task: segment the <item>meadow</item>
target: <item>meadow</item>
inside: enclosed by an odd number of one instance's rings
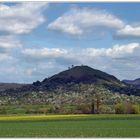
[[[81,115],[37,115],[9,116],[0,116],[0,137],[140,137],[140,115],[129,115],[106,114],[102,115],[97,114],[95,115],[79,114]]]

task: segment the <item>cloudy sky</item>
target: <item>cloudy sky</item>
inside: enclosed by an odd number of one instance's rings
[[[0,82],[11,82],[30,83],[37,80],[41,80],[54,74],[66,69],[72,65],[88,65],[96,69],[99,69],[115,76],[121,80],[124,79],[131,79],[140,78],[140,3],[58,3],[36,2],[4,3],[0,3]]]

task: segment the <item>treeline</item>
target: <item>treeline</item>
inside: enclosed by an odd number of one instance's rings
[[[140,113],[140,97],[138,96],[132,96],[134,95],[129,96],[124,94],[114,93],[104,88],[104,87],[93,85],[87,84],[89,85],[83,84],[77,84],[77,85],[70,87],[68,91],[62,88],[56,89],[55,91],[45,92],[33,92],[24,96],[21,98],[7,96],[3,97],[0,97],[0,114],[136,114]]]
[[[140,112],[140,105],[138,104],[132,104],[129,102],[124,102],[122,103],[118,103],[114,105],[110,105],[100,104],[97,108],[96,104],[93,109],[93,103],[88,103],[86,104],[82,103],[78,105],[74,105],[64,104],[60,106],[60,105],[49,104],[45,105],[25,105],[18,106],[18,107],[14,105],[10,106],[0,106],[0,115],[9,114],[139,114]]]

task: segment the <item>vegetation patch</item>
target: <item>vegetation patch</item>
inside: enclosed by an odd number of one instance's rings
[[[94,115],[81,114],[77,115],[42,115],[20,116],[1,116],[0,119],[0,137],[140,137],[140,115],[112,115],[108,114],[100,115]]]

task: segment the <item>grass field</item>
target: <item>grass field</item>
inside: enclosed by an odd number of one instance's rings
[[[140,115],[110,115],[112,114],[106,115],[86,115],[82,114],[84,115],[44,115],[16,116],[0,116],[0,137],[140,137]]]

